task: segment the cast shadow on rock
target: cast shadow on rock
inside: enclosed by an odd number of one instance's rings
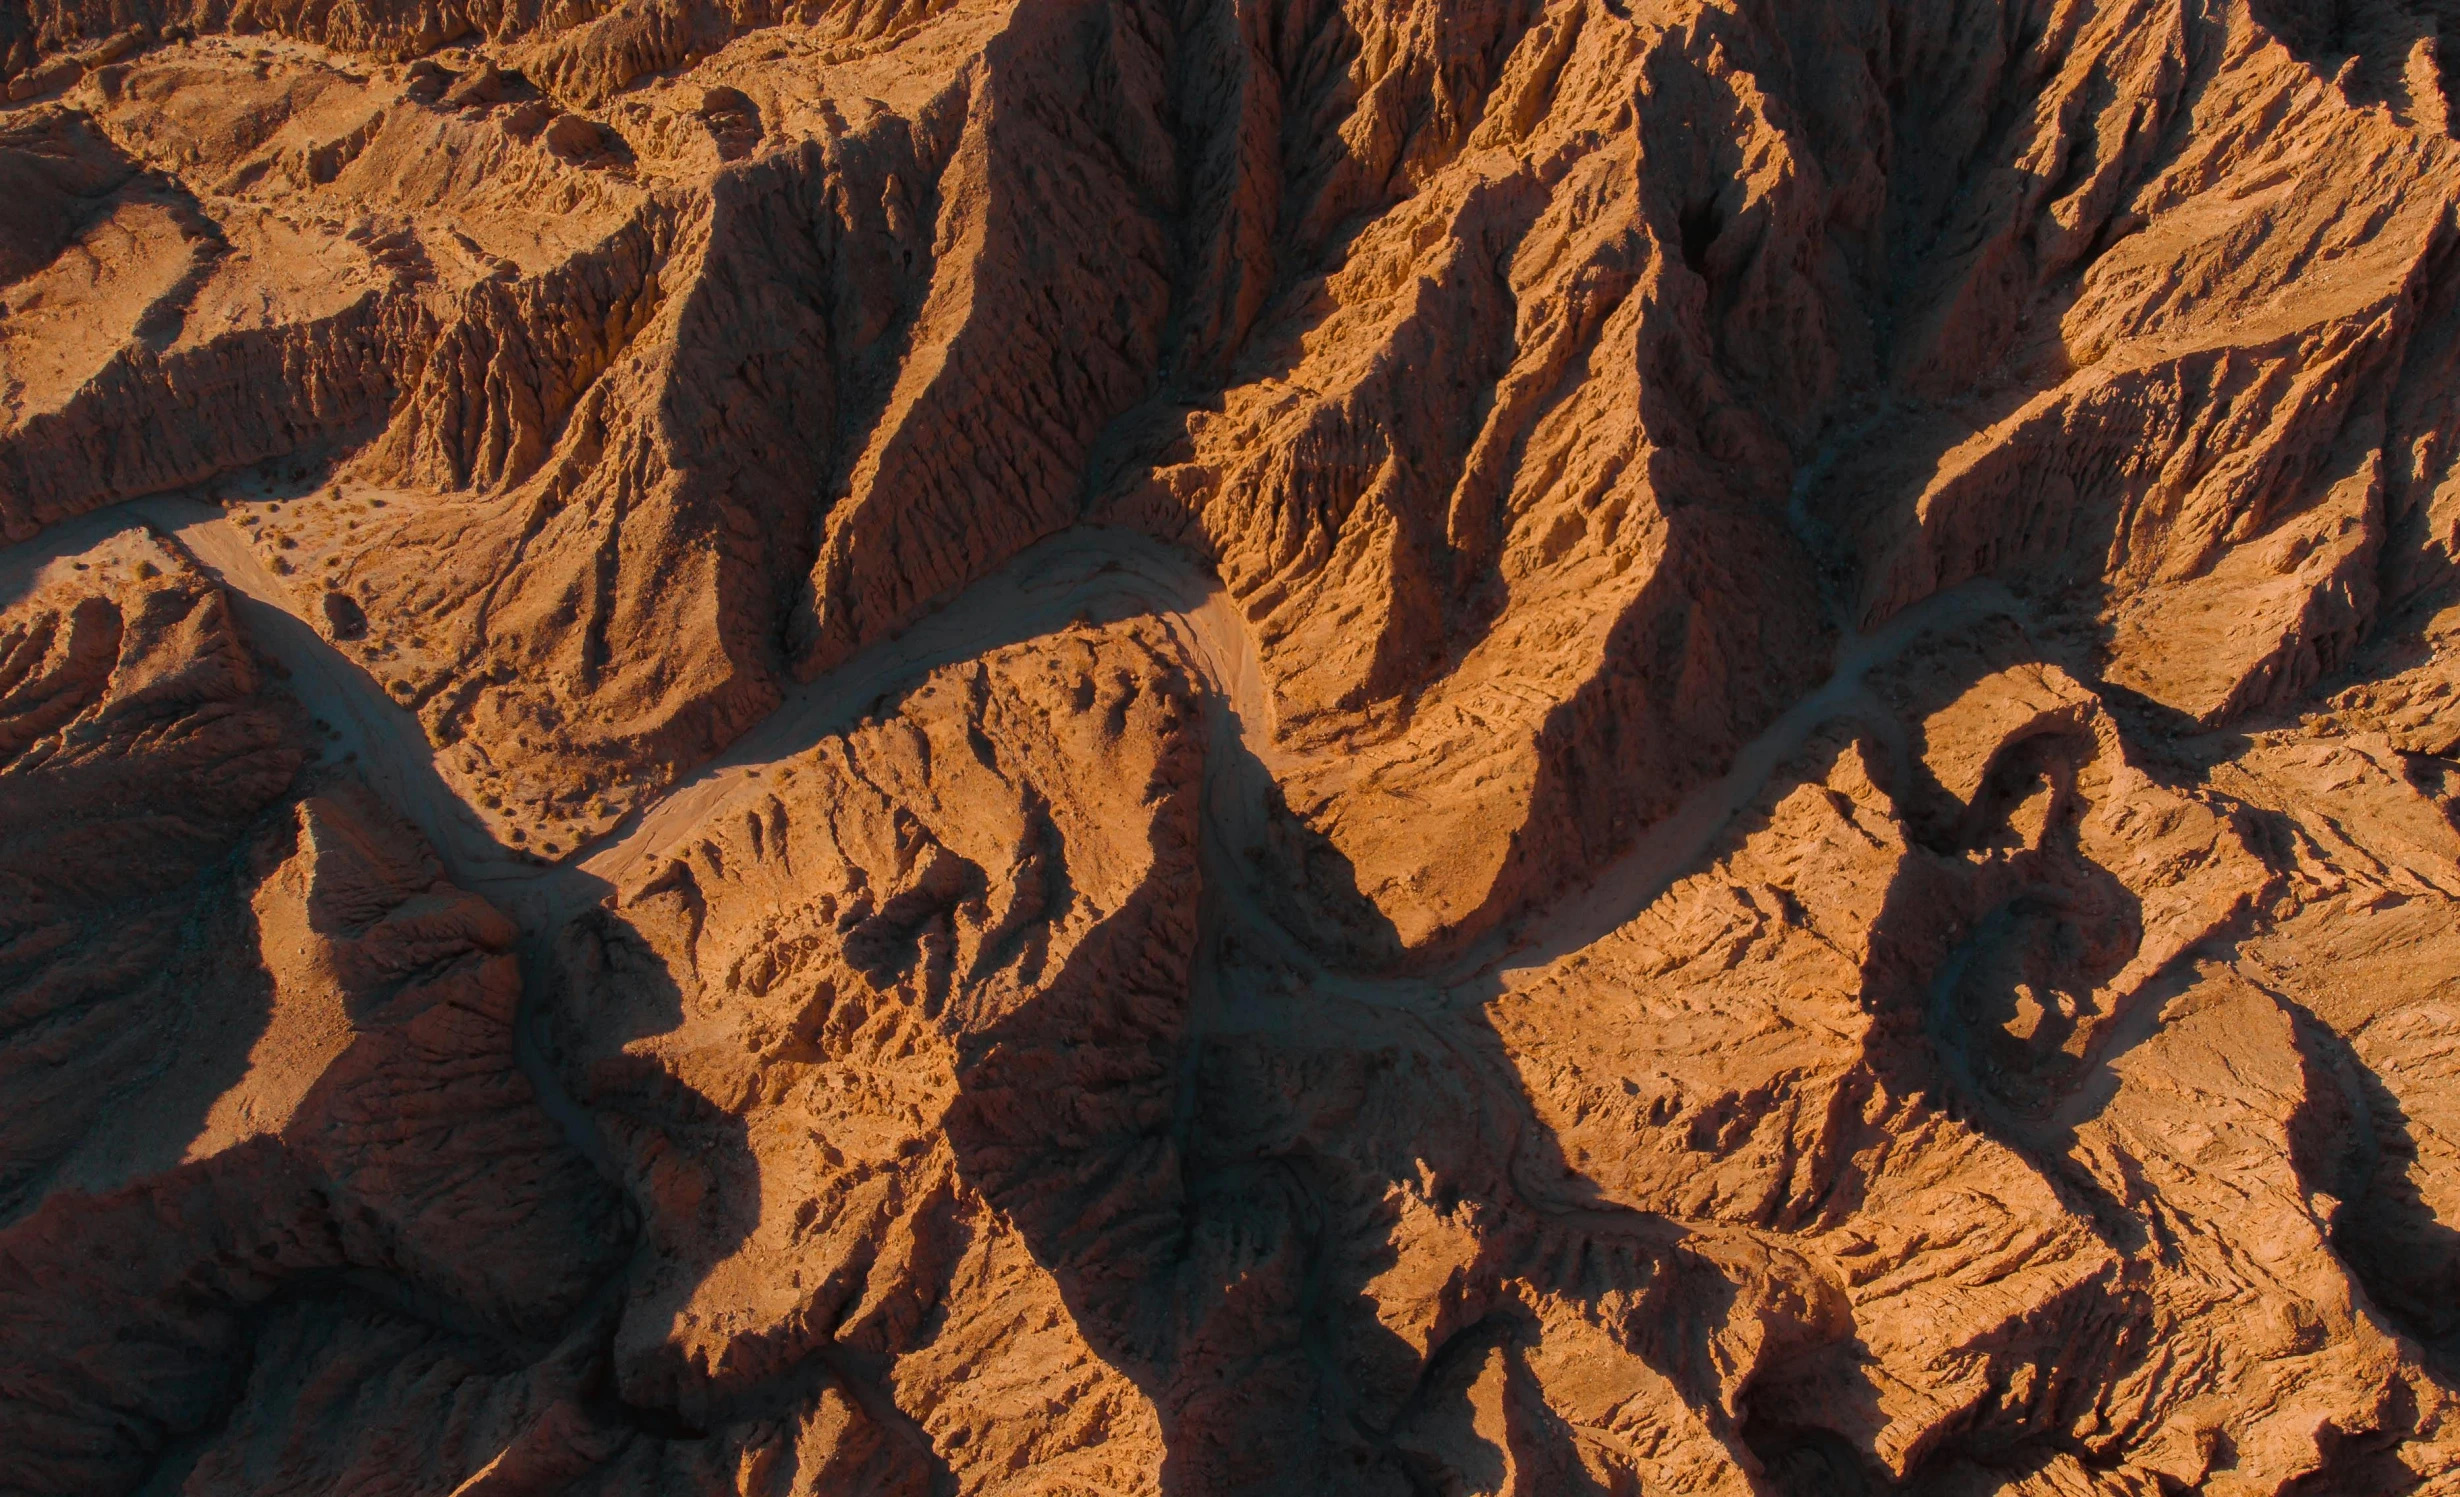
[[[2449,0],[2249,0],[2249,14],[2304,63],[2326,79],[2339,79],[2358,103],[2384,103],[2402,94],[2403,70],[2419,41],[2451,36],[2460,23],[2460,7]],[[2448,41],[2430,50],[2440,88],[2446,98],[2460,93],[2460,63]]]
[[[2277,992],[2272,995],[2293,1018],[2303,1060],[2321,1083],[2310,1086],[2316,1098],[2293,1124],[2292,1143],[2301,1178],[2343,1201],[2329,1222],[2328,1241],[2379,1310],[2446,1367],[2460,1364],[2460,1233],[2440,1220],[2410,1172],[2420,1153],[2411,1120],[2394,1093],[2341,1035],[2293,999]],[[2327,1115],[2321,1104],[2328,1099],[2340,1105]]]
[[[1723,1251],[1666,1219],[1611,1204],[1567,1163],[1479,1006],[1444,1002],[1428,983],[1345,967],[1399,950],[1388,924],[1328,936],[1279,926],[1270,891],[1293,858],[1309,883],[1348,883],[1341,854],[1300,827],[1220,847],[1252,818],[1207,810],[1204,886],[1193,949],[1170,954],[1178,986],[1110,980],[1133,956],[1088,941],[1043,993],[964,1044],[949,1131],[963,1176],[1022,1230],[1096,1354],[1134,1380],[1162,1416],[1165,1492],[1442,1491],[1509,1462],[1560,1492],[1602,1491],[1569,1424],[1547,1412],[1525,1352],[1541,1338],[1541,1302],[1617,1303],[1623,1346],[1701,1407],[1720,1398],[1711,1337],[1740,1300]],[[1453,1305],[1413,1340],[1380,1316],[1376,1282],[1403,1262],[1400,1215],[1420,1209],[1492,1225],[1458,1265]],[[1500,1365],[1508,1451],[1473,1430],[1468,1387],[1492,1362]],[[1122,946],[1172,928],[1170,910],[1104,926]],[[1252,759],[1210,785],[1270,787]],[[1332,908],[1377,921],[1353,888],[1336,888]],[[1245,756],[1234,735],[1215,735],[1215,755]]]
[[[258,1334],[280,1306],[339,1294],[452,1339],[479,1373],[509,1373],[544,1356],[589,1307],[614,1204],[576,1159],[558,1158],[544,1121],[530,1122],[518,1077],[461,1068],[439,1090],[419,1078],[435,1044],[469,1033],[467,992],[419,992],[417,983],[360,1018],[360,1030],[298,1102],[298,1120],[97,1195],[59,1189],[0,1238],[9,1267],[0,1307],[27,1382],[0,1391],[0,1479],[36,1491],[126,1490],[216,1443],[242,1407]],[[473,1219],[492,1228],[483,1249],[467,1238]],[[51,1390],[30,1404],[23,1389]]]
[[[746,1344],[744,1365],[711,1368],[666,1336],[711,1275],[745,1245],[760,1222],[764,1197],[761,1168],[743,1114],[705,1095],[650,1055],[625,1054],[624,1044],[678,1031],[687,1021],[683,991],[657,950],[604,909],[588,909],[537,964],[564,997],[540,1012],[545,1061],[571,1082],[575,1105],[602,1130],[640,1221],[628,1271],[616,1275],[593,1361],[592,1402],[597,1418],[659,1441],[695,1443],[755,1421],[791,1420],[834,1385],[899,1448],[922,1490],[936,1495],[956,1490],[946,1462],[889,1391],[884,1360],[831,1339],[761,1361],[761,1347]],[[676,868],[635,892],[635,900],[691,880]],[[569,1056],[583,1035],[597,1056],[577,1077]],[[786,1448],[780,1478],[791,1479],[794,1451]]]

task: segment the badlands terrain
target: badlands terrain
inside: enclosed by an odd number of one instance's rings
[[[2460,1493],[2460,3],[2396,0],[0,0],[0,1493],[516,1497],[1626,1494],[2128,1497]]]

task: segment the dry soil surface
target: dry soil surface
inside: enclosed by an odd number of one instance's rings
[[[1553,1493],[2127,1497],[2460,1493],[2460,8],[2441,0],[517,0],[0,0],[0,1493],[973,1495]]]

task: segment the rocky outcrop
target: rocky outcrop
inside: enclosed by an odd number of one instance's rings
[[[2392,1493],[2453,1485],[2460,1177],[2449,1008],[2460,885],[2460,508],[2451,5],[2146,0],[1344,0],[403,6],[0,0],[0,1390],[0,1487],[53,1492]]]
[[[299,733],[275,704],[221,592],[163,546],[133,536],[52,566],[33,593],[10,608],[0,629],[5,808],[11,966],[7,1096],[7,1174],[0,1209],[17,1219],[57,1183],[102,1190],[124,1179],[140,1157],[161,1168],[167,1139],[147,1137],[142,1091],[168,1081],[164,1057],[223,1033],[238,1016],[216,1006],[248,1003],[243,983],[222,982],[220,945],[245,919],[221,867],[257,821],[286,796],[307,755]]]
[[[596,1285],[622,1222],[614,1201],[546,1117],[513,1061],[512,1026],[520,988],[510,921],[448,883],[416,838],[347,782],[295,799],[308,727],[272,695],[220,592],[179,555],[135,531],[54,566],[32,595],[0,617],[8,652],[5,878],[11,894],[0,1242],[11,1353],[0,1386],[0,1482],[24,1491],[115,1490],[193,1458],[199,1491],[299,1403],[298,1383],[326,1389],[392,1368],[428,1367],[381,1415],[431,1438],[470,1413],[438,1382],[457,1354],[465,1373],[538,1356]],[[297,1456],[295,1429],[275,1443],[299,1480],[390,1457],[335,1447]],[[427,1457],[429,1472],[463,1476],[448,1445]],[[512,1387],[497,1402],[545,1397]]]
[[[603,1118],[644,1216],[652,1263],[634,1277],[615,1337],[615,1378],[624,1400],[714,1430],[766,1407],[839,1430],[820,1449],[824,1465],[883,1462],[926,1491],[936,1470],[968,1491],[1008,1479],[1121,1491],[1153,1489],[1164,1454],[1160,1414],[1115,1338],[1134,1335],[1138,1270],[1111,1258],[1124,1251],[1165,1272],[1178,1196],[1172,1125],[1197,892],[1196,807],[1204,725],[1188,674],[1141,631],[1072,634],[932,676],[880,721],[772,767],[675,855],[565,933],[558,1045],[579,1097]]]

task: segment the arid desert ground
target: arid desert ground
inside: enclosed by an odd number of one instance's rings
[[[100,1497],[1457,1497],[2362,1497],[2460,1488],[2460,0],[0,0],[0,1493]]]

